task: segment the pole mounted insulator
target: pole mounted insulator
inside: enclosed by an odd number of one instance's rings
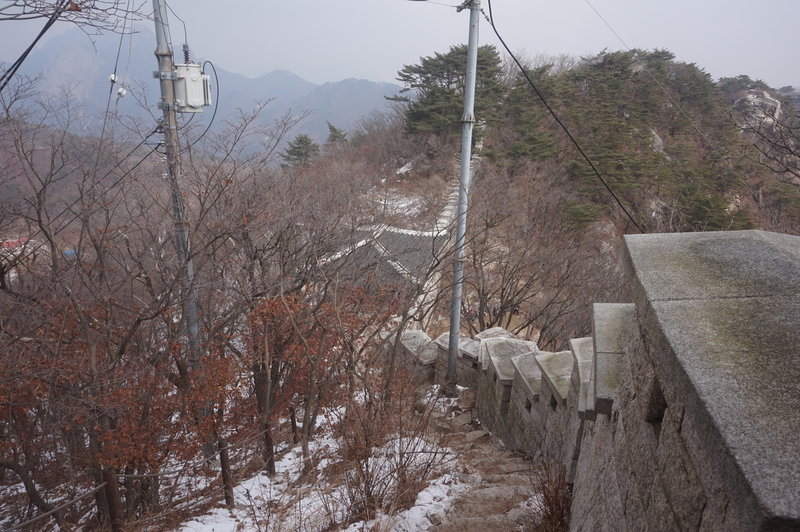
[[[470,9],[476,4],[476,0],[465,0],[460,6],[456,7],[456,12],[460,12],[466,9]]]

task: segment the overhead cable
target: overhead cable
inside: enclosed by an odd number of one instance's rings
[[[66,9],[69,5],[69,0],[61,0],[43,28],[39,33],[34,40],[20,56],[0,77],[0,93],[5,88],[35,46]]]
[[[117,76],[119,61],[129,13],[130,9],[131,0],[128,0],[124,17],[114,64],[113,72],[109,77],[110,84],[106,107],[103,117],[103,121],[97,151],[97,156],[95,162],[95,172],[99,163],[100,153],[101,153],[106,129],[107,125],[111,99],[114,91],[114,87],[118,80]]]
[[[216,88],[214,102],[214,110],[207,126],[200,136],[189,145],[190,148],[196,144],[207,134],[215,120],[219,105],[220,93],[219,89],[220,87],[218,75],[214,65],[211,61],[208,60],[203,63],[203,71],[205,68],[206,64],[210,65],[214,73],[215,79],[215,86]]]

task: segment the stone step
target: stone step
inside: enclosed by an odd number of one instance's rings
[[[473,460],[476,470],[490,470],[506,474],[525,472],[532,472],[532,466],[531,461],[510,453],[507,454],[499,453],[484,458]]]
[[[531,496],[534,488],[531,484],[519,486],[512,486],[501,483],[480,488],[466,493],[455,500],[447,513],[459,517],[486,517],[501,515],[507,512],[520,502]]]
[[[627,338],[635,319],[635,308],[633,304],[606,304],[594,303],[593,308],[593,347],[594,353],[590,386],[587,404],[587,409],[595,413],[610,415],[619,380],[619,369],[625,355],[624,350]]]
[[[433,526],[427,530],[439,532],[488,532],[492,531],[505,532],[512,530],[519,530],[524,518],[523,516],[516,518],[504,515],[502,516],[476,517],[466,518],[459,518],[447,521],[438,526]]]

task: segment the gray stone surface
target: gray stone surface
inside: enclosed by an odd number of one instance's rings
[[[503,337],[494,337],[485,339],[480,342],[480,358],[482,369],[486,368],[490,357],[498,359],[509,359],[514,356],[531,352],[537,349],[535,342]],[[513,366],[509,364],[503,365],[501,377],[505,379],[513,379]]]
[[[611,410],[618,387],[620,369],[623,362],[624,354],[616,353],[598,353],[596,356],[596,373],[593,380],[595,389],[594,402],[594,406],[593,410],[598,413],[610,415]]]
[[[636,278],[650,300],[654,301],[766,296],[800,292],[800,245],[797,237],[761,231],[736,231],[730,232],[681,233],[673,234],[625,235],[627,261],[635,263]]]
[[[470,338],[461,336],[459,340],[459,356],[473,359],[477,359],[480,351],[480,341]],[[438,337],[437,337],[435,341],[440,348],[443,348],[446,352],[449,348],[449,333],[444,333]]]
[[[465,434],[464,437],[465,442],[470,443],[474,442],[481,438],[488,436],[488,432],[484,430],[475,430],[477,431],[472,431]]]
[[[633,288],[646,338],[652,338],[656,373],[669,377],[660,379],[668,399],[681,396],[686,406],[685,418],[697,427],[695,446],[718,450],[712,457],[726,489],[743,503],[730,505],[725,514],[732,527],[763,526],[768,518],[778,518],[800,528],[800,411],[797,407],[800,390],[800,303],[794,295],[800,291],[800,238],[757,231],[740,232],[626,236],[629,266],[635,277]],[[749,485],[762,516],[754,520],[746,492]]]
[[[593,346],[594,342],[592,337],[584,337],[586,338],[570,339],[570,346],[574,361],[574,368],[573,377],[576,381],[578,402],[577,407],[579,412],[585,412],[587,408],[594,354]]]
[[[596,422],[586,421],[581,444],[581,453],[575,477],[570,525],[570,531],[591,532],[605,530],[611,531],[632,530],[627,527],[623,510],[624,502],[620,493],[616,470],[615,454],[613,448],[616,424],[611,418],[599,417]]]
[[[573,358],[570,351],[565,351],[556,353],[544,352],[540,352],[535,355],[536,360],[541,369],[542,376],[546,381],[553,391],[559,403],[564,404],[569,390],[570,382],[573,366]]]
[[[633,331],[635,320],[635,307],[631,304],[620,304],[594,303],[592,317],[594,355],[587,399],[587,410],[609,414],[617,384],[620,358],[624,352],[628,337]]]
[[[475,388],[477,387],[477,376],[478,363],[477,359],[479,351],[480,345],[478,341],[465,337],[461,337],[459,343],[459,355],[456,361],[456,380],[458,385]],[[433,344],[436,348],[437,355],[435,364],[436,368],[435,373],[435,379],[437,383],[444,384],[446,376],[449,356],[449,333],[445,333],[436,338]]]
[[[593,337],[573,340],[568,357],[515,352],[517,344],[504,336],[482,339],[481,362],[486,362],[486,370],[478,370],[478,411],[481,421],[511,448],[565,465],[568,480],[574,481],[571,530],[603,530],[800,531],[800,315],[800,238],[755,231],[626,237],[627,263],[634,305],[601,304],[594,307]],[[587,389],[584,417],[579,415],[582,388]],[[537,355],[542,363],[536,373]]]
[[[508,436],[503,441],[508,447],[532,457],[541,455],[542,444],[545,430],[540,401],[541,385],[541,373],[533,353],[515,356],[511,359],[515,369],[507,418]]]
[[[437,346],[434,342],[424,331],[413,329],[404,331],[401,337],[401,343],[406,350],[415,355],[418,362],[423,365],[431,365],[435,363],[438,351]]]
[[[535,352],[523,354],[510,358],[516,372],[519,376],[521,380],[527,388],[531,397],[537,397],[541,390],[541,383],[542,375],[540,367],[535,358]]]
[[[473,338],[479,341],[491,338],[507,338],[516,339],[515,335],[507,330],[501,327],[494,327],[478,333]]]
[[[611,303],[595,303],[593,307],[592,324],[594,348],[595,352],[614,353],[620,353],[624,351],[630,326],[634,318],[634,308],[633,304]]]
[[[465,412],[453,418],[451,422],[454,426],[458,427],[470,424],[472,420],[472,412]]]
[[[682,416],[671,409],[664,418],[661,428],[657,454],[657,462],[659,471],[658,480],[665,495],[674,511],[675,517],[683,530],[699,530],[703,512],[707,504],[706,496],[692,460],[680,436],[679,429]]]

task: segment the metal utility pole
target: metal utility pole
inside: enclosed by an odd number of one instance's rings
[[[449,340],[449,353],[447,366],[445,391],[448,396],[455,396],[457,360],[459,353],[459,337],[461,308],[464,274],[465,252],[464,248],[467,218],[468,198],[471,176],[472,134],[475,122],[474,109],[477,63],[479,18],[481,9],[480,0],[468,0],[457,9],[460,11],[468,7],[470,11],[470,21],[466,71],[462,137],[456,234],[453,264],[453,303],[451,313]]]
[[[166,2],[162,0],[153,0],[154,17],[157,46],[155,53],[159,69],[154,75],[160,79],[161,99],[159,105],[163,111],[163,120],[162,124],[168,170],[168,181],[170,186],[172,199],[176,246],[180,271],[184,272],[183,281],[183,302],[188,340],[189,362],[192,370],[196,370],[200,366],[201,352],[198,319],[198,301],[194,283],[194,274],[182,196],[179,189],[180,163],[179,143],[176,112],[175,81],[176,77],[172,51],[168,36],[168,19]]]

